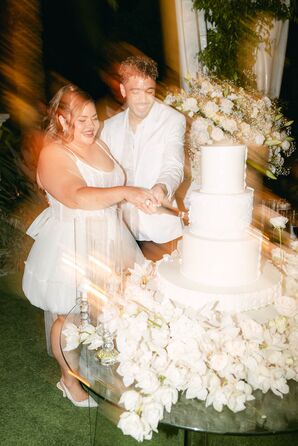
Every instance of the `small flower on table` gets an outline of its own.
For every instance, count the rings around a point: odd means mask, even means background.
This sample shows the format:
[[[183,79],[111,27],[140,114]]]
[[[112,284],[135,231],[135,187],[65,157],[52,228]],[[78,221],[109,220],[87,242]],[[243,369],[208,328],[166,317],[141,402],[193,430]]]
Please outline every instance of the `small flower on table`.
[[[289,219],[283,216],[275,216],[277,217],[273,217],[269,220],[274,229],[278,231],[279,242],[280,254],[280,266],[282,266],[283,262],[282,240],[282,233],[284,228],[285,230],[288,220]]]

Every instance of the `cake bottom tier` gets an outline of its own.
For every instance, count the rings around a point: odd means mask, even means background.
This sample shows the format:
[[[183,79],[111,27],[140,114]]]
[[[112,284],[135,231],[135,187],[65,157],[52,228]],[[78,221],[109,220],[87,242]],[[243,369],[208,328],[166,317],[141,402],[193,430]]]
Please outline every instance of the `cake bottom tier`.
[[[237,287],[218,287],[199,284],[186,278],[180,271],[181,265],[180,259],[161,262],[158,266],[158,273],[160,290],[165,296],[174,301],[193,308],[197,310],[202,309],[206,305],[212,303],[217,304],[217,309],[221,311],[234,312],[239,312],[258,309],[271,304],[281,295],[281,276],[279,271],[270,263],[266,262],[262,269],[262,273],[257,281],[249,285]]]
[[[210,284],[220,287],[230,287],[244,286],[253,283],[259,278],[260,274],[262,235],[256,231],[249,231],[242,239],[236,240],[224,240],[206,239],[193,234],[188,229],[184,234],[182,244],[182,258],[181,273],[188,279],[204,285]]]

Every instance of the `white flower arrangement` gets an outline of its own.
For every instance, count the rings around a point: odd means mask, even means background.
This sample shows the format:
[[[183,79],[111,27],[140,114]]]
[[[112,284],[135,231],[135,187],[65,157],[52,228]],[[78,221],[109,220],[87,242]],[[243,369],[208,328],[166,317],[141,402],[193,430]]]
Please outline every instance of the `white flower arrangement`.
[[[119,364],[117,370],[128,390],[123,393],[119,402],[124,410],[117,425],[125,435],[129,435],[140,442],[146,439],[151,439],[165,413],[171,411],[172,405],[178,401],[179,393],[183,393],[187,399],[197,398],[221,413],[226,405],[233,413],[246,409],[246,402],[254,399],[253,391],[259,389],[264,393],[270,390],[275,394],[281,397],[289,391],[287,380],[293,379],[298,381],[298,358],[297,351],[298,329],[298,300],[288,296],[281,297],[276,303],[276,317],[263,324],[257,322],[244,313],[232,314],[219,312],[214,304],[204,308],[202,312],[177,305],[157,291],[157,278],[151,263],[147,262],[144,267],[136,266],[129,279],[126,289],[126,300],[121,311],[112,312],[109,305],[100,318],[110,324],[112,313],[117,323],[113,324]],[[63,331],[67,339],[67,349],[79,345],[79,338],[92,349],[101,346],[101,322],[99,327],[87,327],[82,332],[72,324]],[[108,317],[104,317],[107,310]]]
[[[268,168],[264,169],[252,160],[247,160],[250,164],[272,178],[282,174],[287,174],[288,170],[284,166],[284,158],[290,156],[295,149],[294,140],[291,136],[291,125],[294,121],[288,121],[283,115],[278,105],[267,97],[254,90],[248,91],[229,82],[205,75],[199,71],[196,78],[188,79],[189,89],[167,95],[164,102],[187,115],[192,121],[188,144],[192,163],[193,179],[199,183],[199,159],[198,155],[200,146],[212,144],[223,141],[233,143],[243,143],[249,146],[268,146]]]

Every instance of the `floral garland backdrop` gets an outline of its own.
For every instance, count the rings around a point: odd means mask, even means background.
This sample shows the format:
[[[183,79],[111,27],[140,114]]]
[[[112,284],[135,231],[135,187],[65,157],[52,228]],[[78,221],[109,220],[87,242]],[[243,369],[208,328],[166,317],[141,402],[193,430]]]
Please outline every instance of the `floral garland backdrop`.
[[[248,90],[237,86],[227,81],[222,81],[214,77],[199,72],[196,78],[188,79],[189,89],[168,94],[164,100],[165,103],[184,113],[191,121],[191,126],[187,140],[187,146],[189,150],[192,166],[192,174],[194,181],[199,183],[199,152],[200,146],[223,142],[228,143],[243,143],[248,146],[266,147],[268,151],[268,165],[264,168],[249,158],[248,164],[270,177],[275,178],[279,175],[286,175],[290,171],[284,166],[285,158],[290,156],[295,149],[294,139],[291,135],[291,125],[294,121],[289,121],[284,117],[278,104],[267,97],[254,90]]]

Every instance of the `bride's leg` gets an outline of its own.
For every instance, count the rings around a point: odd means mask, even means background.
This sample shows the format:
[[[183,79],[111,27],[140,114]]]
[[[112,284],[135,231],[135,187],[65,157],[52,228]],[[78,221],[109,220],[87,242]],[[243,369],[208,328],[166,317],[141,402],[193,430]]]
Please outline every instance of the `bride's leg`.
[[[83,389],[80,384],[79,381],[70,374],[69,373],[69,368],[65,361],[61,350],[60,343],[60,336],[64,321],[64,316],[59,316],[52,325],[51,334],[51,340],[52,352],[54,357],[57,361],[61,369],[61,376],[63,381],[65,385],[68,389],[72,396],[76,401],[81,401],[87,399],[88,395]]]

